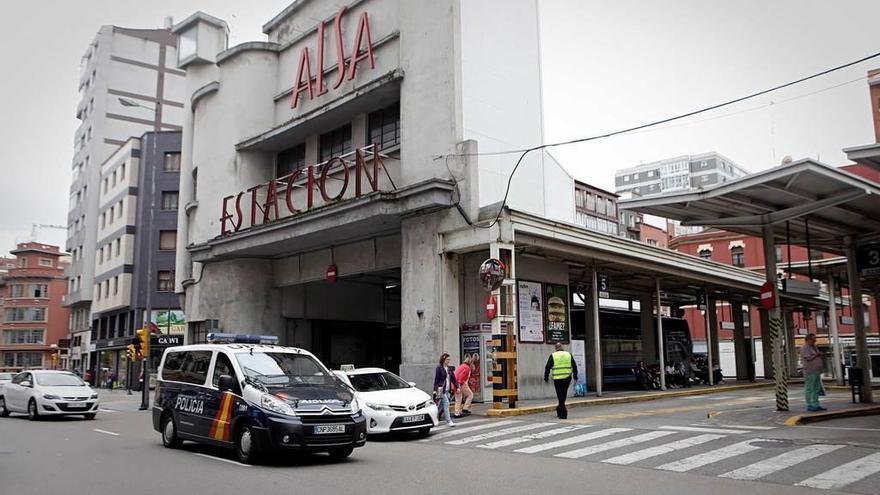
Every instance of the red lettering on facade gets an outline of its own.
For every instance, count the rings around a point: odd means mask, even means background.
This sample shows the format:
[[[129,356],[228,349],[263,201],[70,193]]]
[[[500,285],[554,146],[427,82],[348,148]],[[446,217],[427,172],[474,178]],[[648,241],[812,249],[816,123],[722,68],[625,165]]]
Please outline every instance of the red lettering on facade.
[[[346,191],[349,180],[349,172],[348,167],[344,160],[338,157],[335,157],[326,162],[322,167],[321,171],[320,180],[318,184],[322,199],[326,202],[341,200]],[[335,163],[339,163],[344,176],[342,185],[337,195],[332,197],[328,195],[327,190],[328,174],[332,167]]]
[[[318,26],[317,37],[318,35],[317,66],[316,82],[317,92],[315,96],[320,96],[328,92],[328,91],[324,83],[324,59],[325,37],[325,23],[321,22]]]
[[[372,191],[378,190],[378,176],[379,158],[378,145],[372,144],[372,151],[373,158],[372,163],[372,176],[370,173],[363,155],[359,150],[355,156],[355,194],[358,198],[362,193],[362,184],[361,177],[362,173],[366,176],[367,182],[371,187]]]
[[[346,74],[346,69],[345,54],[342,36],[342,19],[347,11],[347,7],[344,6],[339,9],[334,22],[334,26],[336,37],[337,65],[337,78],[333,86],[333,89],[337,89],[342,83]]]
[[[293,190],[295,181],[301,176],[302,169],[297,169],[291,174],[285,177],[287,181],[286,194],[286,203],[288,210],[292,215],[298,212],[294,205],[293,198]]]
[[[263,206],[263,223],[268,223],[270,220],[270,212],[274,211],[274,220],[279,220],[279,213],[277,197],[277,182],[273,179],[268,183],[267,190],[266,199]]]
[[[257,195],[257,191],[263,187],[262,184],[250,188],[246,191],[251,193],[251,226],[256,225],[257,211],[260,211],[261,213],[265,213],[262,208],[262,207],[258,201]]]
[[[308,47],[304,47],[301,53],[296,79],[296,85],[294,89],[292,97],[291,108],[296,108],[300,94],[307,91],[309,100],[314,97]],[[305,76],[305,81],[303,80],[303,76]]]
[[[243,221],[243,213],[241,204],[241,200],[245,193],[240,191],[236,196],[235,206],[236,212],[236,218],[237,220],[234,226],[233,232],[238,232],[240,228]]]
[[[228,201],[236,197],[234,196],[228,196],[223,198],[222,205],[222,212],[220,220],[221,222],[221,235],[224,235],[228,233],[227,226],[227,221],[231,221],[234,217],[228,211]]]
[[[356,75],[358,63],[362,60],[369,59],[371,69],[375,69],[375,61],[372,49],[372,44],[370,30],[368,12],[363,12],[360,18],[351,59],[348,79],[352,80]],[[365,36],[366,47],[363,53],[361,51],[361,46]]]
[[[313,206],[313,199],[315,186],[314,171],[314,166],[307,166],[307,177],[306,181],[307,193],[307,209],[311,209]]]

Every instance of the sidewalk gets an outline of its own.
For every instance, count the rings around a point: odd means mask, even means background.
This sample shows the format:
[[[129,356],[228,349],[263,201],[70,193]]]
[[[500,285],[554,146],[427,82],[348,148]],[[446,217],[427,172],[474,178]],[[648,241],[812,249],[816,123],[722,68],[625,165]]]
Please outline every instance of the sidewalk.
[[[566,403],[568,408],[586,407],[649,401],[678,397],[715,394],[747,389],[763,388],[773,386],[773,381],[767,380],[760,380],[756,382],[728,382],[722,385],[708,386],[696,386],[685,389],[681,388],[662,391],[651,391],[633,390],[605,392],[602,397],[597,397],[593,394],[587,397],[569,397]],[[518,400],[515,408],[511,409],[505,404],[503,409],[492,409],[492,403],[474,404],[471,409],[472,414],[486,416],[503,417],[524,415],[556,411],[556,399],[538,399],[536,400]]]

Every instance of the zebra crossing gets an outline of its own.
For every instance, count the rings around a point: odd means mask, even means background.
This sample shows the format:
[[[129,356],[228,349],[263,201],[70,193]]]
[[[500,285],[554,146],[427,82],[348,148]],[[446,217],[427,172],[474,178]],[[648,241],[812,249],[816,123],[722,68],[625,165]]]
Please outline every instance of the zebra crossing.
[[[880,493],[880,452],[869,447],[819,443],[806,445],[768,437],[771,426],[726,425],[718,427],[704,424],[662,426],[650,429],[518,420],[473,419],[461,422],[454,428],[438,428],[436,432],[421,442],[461,448],[471,448],[506,452],[647,468],[671,472],[700,474],[729,479],[781,483],[828,490],[838,490],[852,485],[865,493]]]

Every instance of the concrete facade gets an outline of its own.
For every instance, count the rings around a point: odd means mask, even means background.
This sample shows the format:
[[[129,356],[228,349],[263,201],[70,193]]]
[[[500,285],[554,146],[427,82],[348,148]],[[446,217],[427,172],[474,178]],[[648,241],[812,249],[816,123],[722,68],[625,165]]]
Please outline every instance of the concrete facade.
[[[80,100],[75,114],[81,123],[74,136],[73,176],[71,181],[66,248],[73,258],[67,272],[69,293],[63,301],[73,312],[70,328],[72,339],[80,344],[75,351],[84,356],[82,365],[88,364],[90,351],[94,350],[91,340],[92,302],[96,296],[96,271],[104,271],[98,264],[100,217],[99,210],[102,200],[104,162],[131,137],[153,130],[179,130],[183,119],[183,103],[184,73],[175,67],[177,56],[177,38],[167,29],[132,29],[113,26],[102,26],[82,57],[79,82]]]

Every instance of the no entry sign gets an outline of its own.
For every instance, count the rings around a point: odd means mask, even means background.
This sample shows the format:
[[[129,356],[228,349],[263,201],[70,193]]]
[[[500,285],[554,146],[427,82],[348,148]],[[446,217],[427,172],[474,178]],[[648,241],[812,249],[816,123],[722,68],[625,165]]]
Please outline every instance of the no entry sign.
[[[762,286],[760,290],[760,302],[762,306],[766,309],[772,309],[776,306],[775,289],[774,284],[770,282],[765,282]]]

